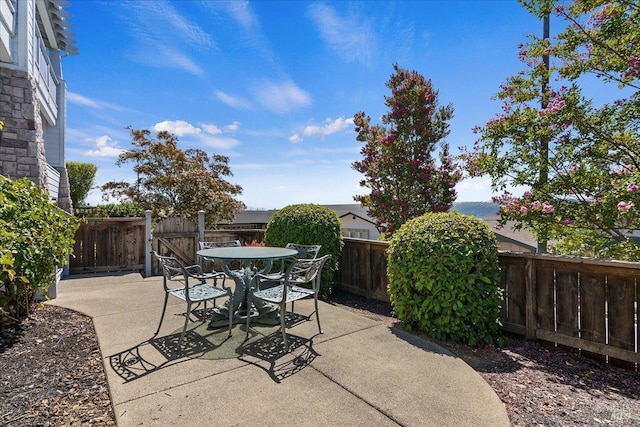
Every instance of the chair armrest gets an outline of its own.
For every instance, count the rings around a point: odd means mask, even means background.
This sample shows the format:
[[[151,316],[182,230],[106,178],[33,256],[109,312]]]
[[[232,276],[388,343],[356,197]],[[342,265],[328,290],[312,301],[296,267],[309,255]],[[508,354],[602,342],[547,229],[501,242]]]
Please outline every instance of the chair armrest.
[[[284,279],[284,273],[279,276],[281,277],[275,277],[271,275],[258,273],[253,276],[254,281],[255,280],[264,279],[264,280],[276,282],[281,281]]]
[[[205,281],[209,279],[222,279],[224,283],[226,276],[223,272],[218,272],[204,273],[200,265],[192,265],[184,268],[185,272],[191,277],[197,279],[201,281]]]
[[[184,268],[187,273],[191,276],[200,276],[204,274],[201,266],[196,264],[196,265],[185,266]]]
[[[270,287],[284,284],[284,273],[278,277],[273,277],[273,275],[266,274],[257,274],[252,278],[255,284],[252,286],[252,290],[262,290],[262,284],[272,284],[266,287]]]

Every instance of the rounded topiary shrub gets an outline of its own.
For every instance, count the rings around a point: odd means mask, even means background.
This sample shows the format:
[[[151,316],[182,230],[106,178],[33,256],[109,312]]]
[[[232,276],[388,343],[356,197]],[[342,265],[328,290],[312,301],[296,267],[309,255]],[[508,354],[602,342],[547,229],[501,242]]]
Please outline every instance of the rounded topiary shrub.
[[[331,255],[330,259],[324,265],[321,278],[321,294],[330,295],[333,284],[335,272],[337,268],[343,244],[341,230],[341,222],[335,211],[323,206],[312,204],[296,204],[287,206],[274,213],[266,228],[264,241],[267,246],[285,247],[287,243],[293,243],[305,245],[322,245],[318,256]]]
[[[421,330],[433,339],[458,341],[472,345],[490,343],[500,337],[499,315],[503,293],[498,285],[500,275],[495,234],[483,221],[457,213],[429,213],[405,223],[391,238],[388,250],[388,264],[389,294],[397,317],[408,330]]]

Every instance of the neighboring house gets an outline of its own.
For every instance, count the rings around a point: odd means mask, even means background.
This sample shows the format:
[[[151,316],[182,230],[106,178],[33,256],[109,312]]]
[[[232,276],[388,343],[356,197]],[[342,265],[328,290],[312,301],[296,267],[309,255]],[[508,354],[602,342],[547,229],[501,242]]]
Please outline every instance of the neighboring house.
[[[48,189],[50,199],[67,212],[72,211],[68,180],[65,165],[66,83],[63,78],[61,60],[65,56],[78,54],[70,30],[69,13],[63,8],[68,6],[67,0],[0,0],[0,119],[5,126],[0,137],[0,174],[13,179],[27,177],[42,188]]]
[[[526,252],[535,253],[537,250],[537,242],[534,236],[525,229],[517,230],[513,227],[514,223],[510,222],[502,227],[498,227],[499,204],[491,202],[456,202],[451,209],[467,215],[473,216],[486,222],[496,235],[499,250],[518,252]]]
[[[379,238],[380,234],[374,222],[368,215],[366,209],[357,204],[346,204],[342,205],[324,205],[336,212],[342,223],[342,234],[346,237],[352,237],[376,240]],[[218,224],[221,229],[265,229],[269,221],[275,210],[246,210],[237,214],[232,223],[224,222]]]
[[[464,202],[455,204],[452,209],[464,214],[475,216],[485,221],[496,234],[499,250],[506,251],[536,253],[537,243],[532,234],[525,230],[515,230],[512,224],[508,224],[504,227],[498,228],[498,221],[495,215],[498,209],[498,204],[483,202]],[[368,214],[367,209],[358,204],[342,204],[338,205],[324,205],[336,212],[342,223],[342,236],[374,240],[379,239],[380,233],[376,226],[374,221]],[[245,210],[236,215],[232,223],[225,222],[218,224],[221,229],[265,229],[275,210]]]
[[[509,221],[505,226],[498,226],[498,218],[482,218],[490,227],[496,235],[499,250],[517,252],[537,253],[537,242],[534,236],[528,231],[524,229],[518,230],[513,227],[514,223]]]
[[[368,215],[367,209],[358,204],[343,204],[339,205],[325,205],[336,212],[342,223],[342,232],[343,236],[348,237],[376,240],[380,238],[380,232],[376,225],[375,221]]]

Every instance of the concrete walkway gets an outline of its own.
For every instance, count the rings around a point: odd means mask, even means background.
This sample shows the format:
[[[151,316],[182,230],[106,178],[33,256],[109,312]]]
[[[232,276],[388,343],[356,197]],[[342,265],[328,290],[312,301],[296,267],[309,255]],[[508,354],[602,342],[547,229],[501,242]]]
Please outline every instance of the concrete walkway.
[[[73,309],[93,318],[103,358],[115,414],[119,426],[308,426],[510,426],[503,403],[482,378],[461,360],[440,347],[402,332],[389,325],[322,302],[320,306],[320,317],[324,333],[319,335],[315,321],[301,323],[287,332],[293,348],[290,354],[282,352],[277,328],[252,325],[250,339],[245,343],[245,325],[234,325],[232,338],[225,340],[227,330],[207,331],[206,324],[194,323],[187,335],[188,345],[180,355],[173,348],[184,321],[184,304],[172,297],[159,337],[153,338],[161,312],[164,294],[160,277],[144,278],[137,274],[106,276],[72,276],[59,282],[57,298],[49,304]],[[296,313],[311,313],[313,301],[296,303]]]

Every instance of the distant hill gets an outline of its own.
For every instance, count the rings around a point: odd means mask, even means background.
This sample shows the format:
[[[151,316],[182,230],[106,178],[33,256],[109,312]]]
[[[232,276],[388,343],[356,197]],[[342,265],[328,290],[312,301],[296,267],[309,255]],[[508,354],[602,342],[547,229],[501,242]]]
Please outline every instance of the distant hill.
[[[491,202],[454,202],[451,211],[457,211],[463,214],[473,216],[479,219],[484,219],[488,217],[493,218],[497,217],[499,209],[499,204]]]

